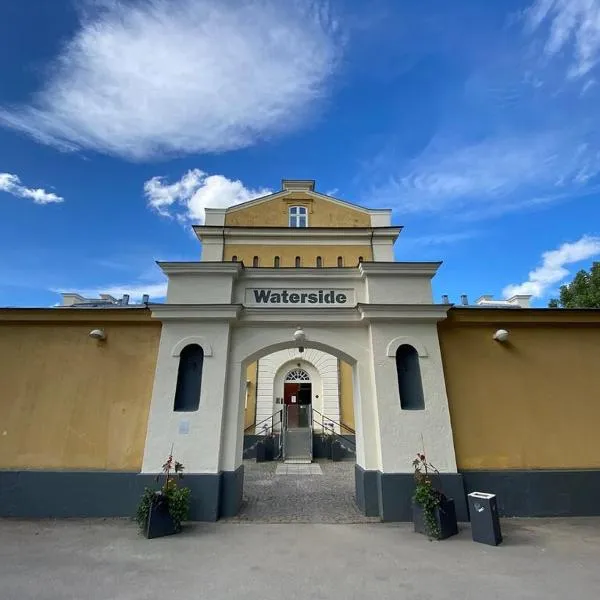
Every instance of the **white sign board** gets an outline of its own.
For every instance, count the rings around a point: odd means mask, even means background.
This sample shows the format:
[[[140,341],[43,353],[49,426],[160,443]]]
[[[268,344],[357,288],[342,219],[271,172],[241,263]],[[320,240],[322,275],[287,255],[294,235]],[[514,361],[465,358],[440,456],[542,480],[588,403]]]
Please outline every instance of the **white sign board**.
[[[343,307],[355,306],[354,289],[318,288],[247,288],[245,292],[245,306],[281,307]]]

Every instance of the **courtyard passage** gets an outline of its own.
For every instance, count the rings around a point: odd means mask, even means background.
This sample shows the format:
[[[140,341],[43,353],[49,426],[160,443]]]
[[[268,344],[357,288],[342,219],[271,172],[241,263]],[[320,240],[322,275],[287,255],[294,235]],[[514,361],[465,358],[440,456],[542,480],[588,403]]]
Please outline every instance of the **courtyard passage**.
[[[333,462],[324,460],[305,465],[276,462],[257,463],[249,460],[244,462],[244,491],[242,508],[238,516],[229,520],[269,523],[353,523],[376,522],[380,519],[367,517],[360,513],[354,501],[355,493],[354,461]]]
[[[82,520],[38,521],[0,520],[0,599],[7,600],[144,600],[170,598],[181,600],[305,600],[309,599],[446,600],[450,598],[475,598],[489,600],[559,600],[599,597],[600,518],[548,520],[511,520],[502,522],[505,543],[497,548],[472,543],[468,526],[462,526],[458,536],[441,542],[432,542],[412,531],[412,525],[375,523],[357,524],[296,523],[284,524],[229,522],[191,524],[179,535],[152,540],[143,539],[129,520]]]

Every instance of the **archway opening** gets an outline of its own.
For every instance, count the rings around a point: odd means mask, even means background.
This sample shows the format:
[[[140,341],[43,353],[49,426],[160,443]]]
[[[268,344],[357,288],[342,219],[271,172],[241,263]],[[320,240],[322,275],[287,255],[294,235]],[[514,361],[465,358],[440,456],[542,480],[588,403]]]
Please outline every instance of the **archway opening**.
[[[312,402],[312,386],[310,376],[306,370],[295,367],[286,374],[284,381],[283,398],[283,402],[286,412],[286,423],[288,428],[303,428],[311,426],[309,419],[313,418],[310,409]]]

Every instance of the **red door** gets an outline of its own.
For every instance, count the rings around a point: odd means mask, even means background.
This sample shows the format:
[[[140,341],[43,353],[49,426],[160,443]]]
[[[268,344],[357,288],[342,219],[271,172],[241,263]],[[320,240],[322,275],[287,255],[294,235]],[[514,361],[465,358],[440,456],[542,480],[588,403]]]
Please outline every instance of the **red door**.
[[[286,409],[287,411],[288,427],[298,427],[299,423],[298,416],[298,400],[300,385],[299,383],[284,383],[284,404],[287,405]]]

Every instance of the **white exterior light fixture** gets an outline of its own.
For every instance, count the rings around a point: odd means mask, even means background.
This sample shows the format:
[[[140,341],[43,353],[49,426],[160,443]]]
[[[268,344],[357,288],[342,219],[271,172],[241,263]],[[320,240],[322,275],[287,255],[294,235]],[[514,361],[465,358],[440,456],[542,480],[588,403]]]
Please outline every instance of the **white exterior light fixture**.
[[[495,340],[502,343],[507,341],[509,336],[509,332],[507,330],[503,329],[499,329],[494,333],[493,338]]]
[[[103,329],[92,329],[94,330],[90,331],[89,336],[90,337],[97,340],[102,341],[106,340],[106,335]]]
[[[304,349],[303,344],[306,339],[306,335],[301,326],[298,326],[298,329],[294,332],[293,336],[294,340],[298,343],[298,348],[300,353],[304,353]]]

